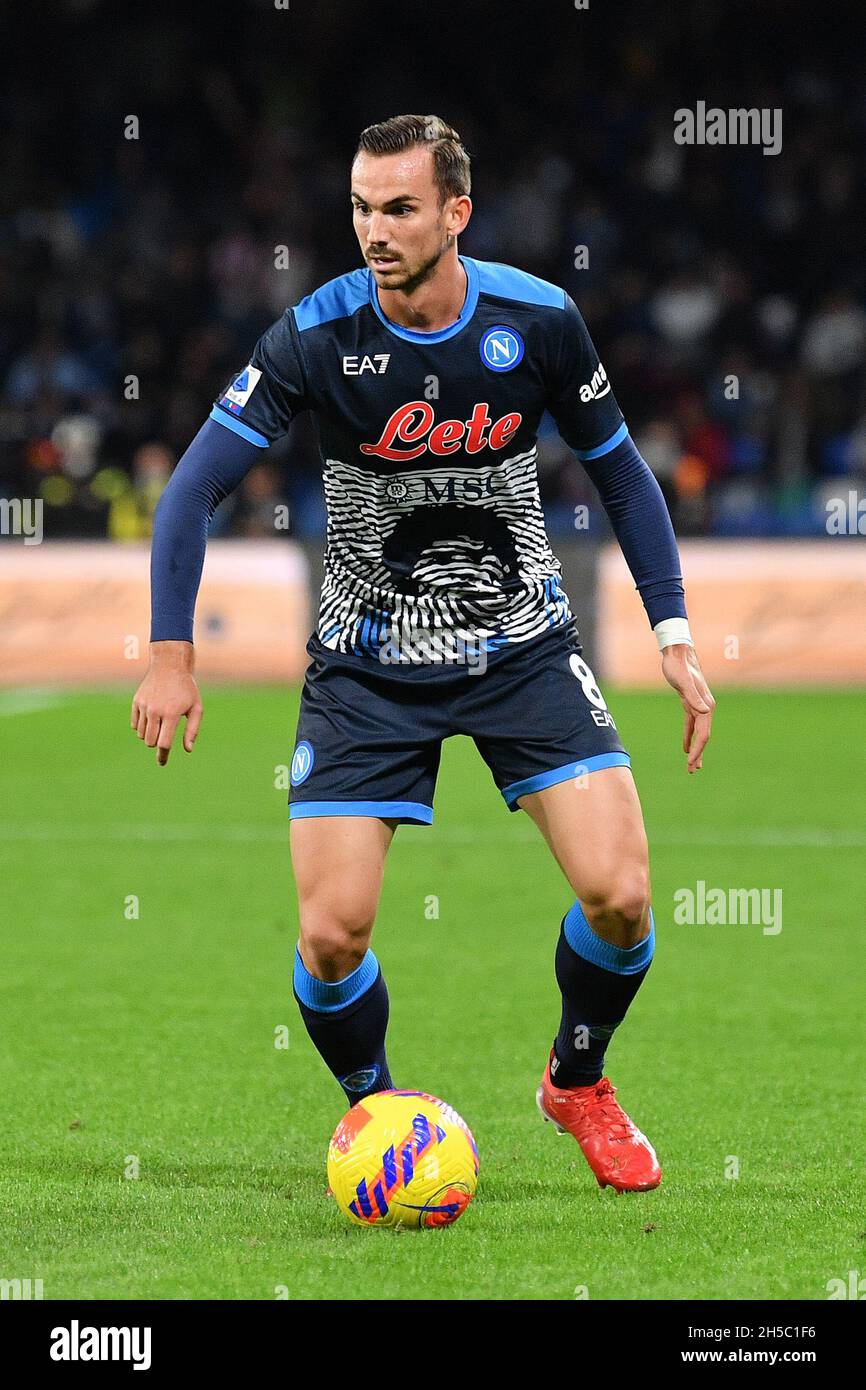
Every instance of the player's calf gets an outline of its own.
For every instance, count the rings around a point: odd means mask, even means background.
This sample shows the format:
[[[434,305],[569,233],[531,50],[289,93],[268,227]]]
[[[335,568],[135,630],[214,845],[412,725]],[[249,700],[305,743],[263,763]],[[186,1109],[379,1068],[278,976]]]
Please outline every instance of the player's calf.
[[[619,927],[628,922],[630,935],[637,935],[639,922],[645,915],[647,930],[635,943],[623,947],[596,932],[578,900],[562,920],[554,967],[562,998],[561,1024],[554,1043],[550,1069],[552,1085],[565,1088],[593,1085],[602,1078],[607,1047],[649,970],[654,950],[654,922],[652,910],[638,894],[625,915],[620,904]]]
[[[300,912],[300,941],[296,954],[293,983],[295,997],[310,1038],[352,1105],[364,1096],[393,1086],[384,1047],[389,1014],[388,994],[377,960],[369,946],[381,883],[382,864],[391,832],[376,824],[301,822],[302,831],[293,826],[292,846]]]
[[[385,1040],[389,1015],[389,998],[381,970],[372,950],[367,949],[354,969],[336,981],[326,981],[311,973],[297,950],[293,982],[294,994],[308,1034],[322,1058],[342,1087],[351,1105],[372,1092],[393,1088],[386,1057]]]

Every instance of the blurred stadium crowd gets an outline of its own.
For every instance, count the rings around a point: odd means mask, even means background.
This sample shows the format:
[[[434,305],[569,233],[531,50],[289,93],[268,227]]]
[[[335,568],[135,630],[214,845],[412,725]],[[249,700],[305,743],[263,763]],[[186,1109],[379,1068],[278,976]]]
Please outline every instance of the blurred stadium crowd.
[[[229,32],[192,7],[155,24],[129,8],[69,0],[46,36],[38,15],[22,15],[20,41],[37,52],[52,80],[35,83],[26,66],[11,64],[2,97],[5,167],[0,209],[0,495],[44,498],[46,535],[142,538],[164,483],[225,382],[246,363],[259,333],[312,287],[359,264],[347,200],[349,163],[360,126],[403,110],[436,109],[459,129],[474,159],[474,215],[460,249],[470,256],[513,263],[568,288],[584,313],[637,443],[659,478],[681,534],[823,534],[826,498],[866,480],[866,262],[866,84],[856,45],[790,44],[781,36],[789,8],[768,0],[748,35],[716,0],[671,7],[626,4],[562,17],[573,37],[565,43],[507,12],[481,36],[472,6],[451,22],[468,26],[462,57],[442,34],[390,42],[386,71],[362,7],[346,7],[336,31],[325,6],[278,15],[270,5],[233,6]],[[303,417],[216,516],[218,534],[273,534],[273,505],[288,500],[295,535],[323,535],[324,519],[313,426]],[[673,140],[674,110],[702,98],[712,105],[782,108],[783,148],[776,157],[751,146],[682,147]],[[595,495],[548,420],[540,446],[543,494],[551,532],[572,531],[576,507]],[[128,115],[139,118],[138,139],[123,138]]]

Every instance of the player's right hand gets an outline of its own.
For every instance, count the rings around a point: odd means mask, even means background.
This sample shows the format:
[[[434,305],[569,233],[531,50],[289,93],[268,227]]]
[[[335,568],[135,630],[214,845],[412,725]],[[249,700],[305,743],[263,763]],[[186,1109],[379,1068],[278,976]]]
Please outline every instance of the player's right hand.
[[[192,644],[179,642],[152,643],[150,666],[133,699],[131,711],[131,726],[148,747],[156,748],[158,766],[166,764],[181,719],[186,717],[186,727],[183,736],[183,748],[191,753],[204,711],[197,684],[192,672]]]

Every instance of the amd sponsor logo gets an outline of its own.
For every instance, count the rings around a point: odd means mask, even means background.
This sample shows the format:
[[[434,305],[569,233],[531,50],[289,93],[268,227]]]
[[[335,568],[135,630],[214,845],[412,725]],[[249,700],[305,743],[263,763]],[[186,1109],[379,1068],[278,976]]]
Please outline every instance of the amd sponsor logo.
[[[580,400],[584,403],[602,398],[611,391],[611,386],[603,365],[599,364],[589,383],[582,384],[579,389]]]
[[[495,450],[501,449],[514,438],[522,422],[522,415],[517,412],[508,413],[494,423],[488,413],[489,402],[476,403],[468,420],[462,421],[451,419],[435,424],[435,412],[428,402],[416,400],[399,407],[389,418],[378,440],[374,443],[361,443],[361,453],[395,461],[416,458],[428,451],[436,455],[446,455],[462,449],[467,454],[477,453],[486,447]]]
[[[151,1365],[151,1347],[152,1329],[148,1327],[111,1327],[81,1326],[77,1319],[73,1319],[68,1327],[59,1325],[51,1330],[50,1358],[55,1361],[118,1361],[131,1362],[134,1370],[148,1370]]]
[[[351,376],[359,376],[367,372],[381,375],[386,372],[391,354],[375,354],[362,356],[354,355],[342,356],[342,370],[344,375]]]

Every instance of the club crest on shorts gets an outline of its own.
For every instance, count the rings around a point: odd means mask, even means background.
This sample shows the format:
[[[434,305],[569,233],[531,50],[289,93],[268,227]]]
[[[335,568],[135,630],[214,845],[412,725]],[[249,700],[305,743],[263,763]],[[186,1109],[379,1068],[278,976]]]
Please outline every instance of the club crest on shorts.
[[[314,762],[314,754],[311,744],[305,740],[296,745],[291,765],[290,780],[292,785],[297,786],[303,783],[311,773]]]
[[[480,351],[483,362],[493,371],[500,372],[511,370],[519,364],[524,354],[524,344],[522,338],[514,329],[504,326],[495,326],[485,332],[480,343]]]

